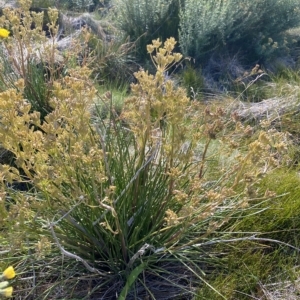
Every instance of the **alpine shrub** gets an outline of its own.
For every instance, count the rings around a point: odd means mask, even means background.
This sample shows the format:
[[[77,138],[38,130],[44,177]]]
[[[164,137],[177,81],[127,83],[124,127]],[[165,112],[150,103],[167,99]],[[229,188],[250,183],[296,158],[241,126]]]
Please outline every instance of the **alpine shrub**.
[[[147,45],[155,38],[160,38],[164,40],[170,36],[177,38],[178,34],[180,0],[117,0],[116,10],[117,22],[118,27],[124,31],[127,36],[129,36],[132,41],[136,41],[141,59],[147,57],[147,54],[145,50]]]
[[[233,51],[242,50],[243,53],[254,58],[264,58],[276,53],[279,50],[288,50],[289,43],[288,38],[285,32],[289,29],[299,26],[300,22],[299,11],[300,9],[299,2],[294,0],[280,0],[276,1],[268,0],[264,1],[258,0],[235,1],[231,0],[227,1],[215,0],[185,0],[183,5],[181,5],[180,20],[179,39],[182,53],[202,60],[207,54],[217,50],[222,52],[225,48]]]

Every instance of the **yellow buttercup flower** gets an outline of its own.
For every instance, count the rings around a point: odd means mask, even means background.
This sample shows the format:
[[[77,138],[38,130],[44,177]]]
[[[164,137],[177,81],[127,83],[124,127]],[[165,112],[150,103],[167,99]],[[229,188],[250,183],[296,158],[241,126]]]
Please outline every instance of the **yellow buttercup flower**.
[[[8,297],[12,297],[13,289],[13,287],[8,287],[2,290],[0,290],[0,293],[3,295],[8,298]]]
[[[5,279],[10,279],[14,278],[16,274],[15,273],[14,268],[11,266],[9,266],[3,273],[3,277],[7,278]]]
[[[0,28],[0,38],[7,38],[9,36],[10,32],[7,30],[3,28]]]

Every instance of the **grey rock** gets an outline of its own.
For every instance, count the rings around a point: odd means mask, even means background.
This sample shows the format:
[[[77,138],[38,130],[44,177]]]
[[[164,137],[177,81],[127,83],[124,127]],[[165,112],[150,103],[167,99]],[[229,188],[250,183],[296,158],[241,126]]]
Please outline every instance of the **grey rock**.
[[[0,0],[0,11],[3,8],[7,7],[16,8],[18,6],[17,1],[13,0]]]

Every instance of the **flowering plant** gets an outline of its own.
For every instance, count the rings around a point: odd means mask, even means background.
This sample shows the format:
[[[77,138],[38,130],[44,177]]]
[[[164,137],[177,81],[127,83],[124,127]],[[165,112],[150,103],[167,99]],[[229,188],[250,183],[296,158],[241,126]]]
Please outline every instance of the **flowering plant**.
[[[0,282],[0,295],[2,295],[5,297],[12,297],[13,287],[9,286],[9,282],[6,280]],[[8,266],[10,267],[6,268],[0,277],[0,280],[7,279],[12,279],[16,276],[14,268],[12,266]]]
[[[7,38],[8,37],[10,32],[7,30],[3,28],[0,28],[0,38]]]

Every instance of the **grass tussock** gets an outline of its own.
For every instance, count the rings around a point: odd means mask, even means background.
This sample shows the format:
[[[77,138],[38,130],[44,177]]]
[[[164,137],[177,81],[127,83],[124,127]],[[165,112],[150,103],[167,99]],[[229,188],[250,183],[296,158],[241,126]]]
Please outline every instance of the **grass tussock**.
[[[1,39],[2,52],[9,55],[1,57],[0,96],[0,138],[1,144],[0,185],[0,269],[14,265],[17,275],[13,285],[15,298],[30,299],[244,299],[266,296],[266,286],[273,277],[278,281],[287,276],[292,280],[298,277],[294,267],[297,263],[299,198],[296,142],[286,130],[289,121],[296,126],[296,115],[282,114],[281,123],[264,119],[254,124],[241,121],[240,115],[224,102],[200,102],[204,80],[201,73],[190,67],[183,72],[182,83],[177,83],[167,74],[182,63],[183,56],[177,51],[175,38],[155,39],[146,48],[155,72],[141,69],[133,74],[134,80],[129,89],[126,81],[119,80],[131,72],[126,68],[132,44],[101,43],[84,28],[75,49],[63,53],[64,63],[57,68],[55,39],[57,11],[49,9],[51,35],[47,38],[38,25],[31,31],[32,21],[42,19],[42,15],[31,12],[29,2],[23,1],[19,10],[5,10],[0,25],[11,34]],[[236,100],[257,98],[253,77],[263,74],[258,69],[242,77],[237,88],[244,87]],[[292,76],[297,81],[297,74],[290,73],[273,80],[274,85],[268,93],[281,91],[283,95],[293,96],[295,91],[288,82]],[[43,45],[42,57],[30,56],[34,39]],[[114,79],[110,87],[108,79]],[[265,87],[271,84],[260,82]]]

